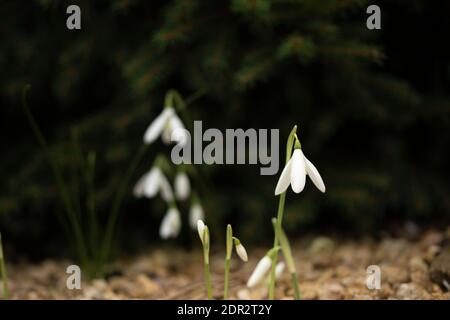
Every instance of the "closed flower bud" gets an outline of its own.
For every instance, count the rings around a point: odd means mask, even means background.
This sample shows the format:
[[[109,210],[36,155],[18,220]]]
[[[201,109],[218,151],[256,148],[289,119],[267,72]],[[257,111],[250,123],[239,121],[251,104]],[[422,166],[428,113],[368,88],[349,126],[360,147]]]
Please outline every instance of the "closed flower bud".
[[[178,236],[181,226],[181,220],[179,211],[175,207],[171,207],[166,214],[163,219],[160,228],[160,235],[162,239],[174,238]]]
[[[249,261],[248,260],[248,258],[246,250],[244,246],[240,243],[239,244],[235,246],[236,250],[236,252],[241,259],[245,262]]]
[[[188,176],[185,172],[178,172],[176,176],[175,177],[174,185],[176,198],[179,200],[185,200],[189,197],[190,193],[190,184]]]
[[[271,267],[272,261],[270,257],[266,255],[259,261],[249,279],[247,283],[247,287],[251,288],[255,286],[263,280],[266,274],[269,270]]]

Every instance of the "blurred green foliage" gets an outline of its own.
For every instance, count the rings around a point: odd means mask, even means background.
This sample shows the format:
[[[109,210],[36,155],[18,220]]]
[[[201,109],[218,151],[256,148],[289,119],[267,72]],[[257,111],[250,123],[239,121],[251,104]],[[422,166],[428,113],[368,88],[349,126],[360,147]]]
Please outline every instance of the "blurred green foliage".
[[[292,233],[306,228],[336,226],[362,231],[375,230],[391,219],[412,219],[420,222],[449,221],[450,206],[448,181],[450,102],[450,55],[442,37],[432,40],[437,30],[449,30],[449,23],[444,16],[448,3],[440,2],[441,6],[422,1],[379,2],[382,9],[382,31],[369,31],[365,26],[367,1],[259,0],[208,1],[190,0],[156,1],[132,0],[76,1],[37,0],[33,1],[3,1],[0,5],[0,68],[1,140],[0,228],[20,250],[39,256],[58,250],[62,231],[54,215],[62,210],[48,165],[27,124],[19,104],[20,92],[25,84],[31,84],[29,104],[51,145],[52,152],[69,176],[72,162],[70,132],[75,126],[79,132],[82,150],[96,153],[96,205],[100,212],[107,210],[121,176],[141,144],[145,127],[161,111],[164,94],[169,88],[176,88],[185,96],[205,90],[206,94],[190,107],[193,117],[204,121],[204,127],[229,128],[279,128],[283,141],[294,123],[298,125],[305,153],[317,166],[327,186],[327,193],[323,196],[308,186],[300,196],[287,195],[286,231]],[[213,215],[221,223],[232,223],[244,241],[271,239],[270,218],[275,215],[277,203],[273,193],[278,176],[260,176],[258,166],[206,166],[214,186],[214,202],[203,199],[207,215]],[[159,201],[133,200],[130,193],[121,216],[121,244],[127,249],[156,239],[158,225],[163,213]],[[70,31],[65,28],[66,7],[73,3],[80,5],[82,12],[82,30]],[[148,169],[154,157],[163,148],[159,143],[151,147],[135,178]]]

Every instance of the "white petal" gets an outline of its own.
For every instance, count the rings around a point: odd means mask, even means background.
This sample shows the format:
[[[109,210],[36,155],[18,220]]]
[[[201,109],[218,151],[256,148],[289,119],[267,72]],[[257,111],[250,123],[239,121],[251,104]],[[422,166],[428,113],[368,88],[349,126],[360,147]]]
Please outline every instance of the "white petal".
[[[304,189],[306,178],[305,164],[303,152],[302,153],[301,149],[295,149],[292,157],[292,161],[291,178],[290,176],[292,190],[296,193],[299,193]]]
[[[197,230],[201,241],[203,242],[203,238],[205,227],[205,225],[203,221],[202,220],[198,220],[197,223]]]
[[[190,184],[189,179],[186,173],[184,172],[180,172],[176,175],[175,179],[174,184],[176,198],[179,200],[185,200],[189,197],[190,193]]]
[[[173,130],[172,129],[171,139],[170,137],[171,142],[175,142],[181,145],[182,146],[186,145],[190,137],[190,134],[188,130],[184,128],[178,128]]]
[[[202,206],[198,203],[194,203],[191,207],[190,209],[189,218],[191,228],[195,229],[197,226],[197,222],[204,219],[204,212]]]
[[[264,256],[258,263],[249,279],[246,286],[250,288],[253,287],[262,281],[265,275],[271,267],[272,260],[267,256]]]
[[[242,260],[246,262],[248,261],[248,256],[245,247],[241,244],[240,244],[236,246],[236,251],[238,255]]]
[[[275,190],[275,195],[278,195],[286,191],[290,183],[291,179],[290,180],[291,174],[292,162],[292,158],[291,158],[286,165],[283,170],[277,183]]]
[[[166,202],[169,202],[174,200],[174,196],[173,193],[172,188],[168,180],[165,175],[161,172],[159,181],[159,185],[161,196]]]
[[[166,239],[177,236],[180,230],[181,226],[181,221],[179,211],[175,208],[170,208],[163,219],[160,228],[160,234],[161,238]]]
[[[171,141],[171,134],[172,132],[169,120],[164,127],[162,131],[162,133],[161,137],[164,144],[169,145]]]
[[[138,180],[133,189],[133,195],[138,198],[143,196],[144,194],[145,184],[147,179],[149,175],[149,173],[146,173]]]
[[[159,189],[161,172],[159,168],[155,167],[151,169],[147,175],[146,179],[144,180],[143,191],[143,195],[149,198],[150,198],[154,197],[157,193]]]
[[[326,189],[323,181],[318,171],[314,165],[305,157],[304,156],[305,162],[305,168],[307,173],[314,184],[320,191],[324,193]]]
[[[144,142],[146,143],[150,143],[154,142],[161,133],[167,122],[169,118],[173,115],[174,111],[173,108],[167,107],[169,108],[164,108],[160,115],[157,116],[147,129],[144,135]]]
[[[180,143],[178,144],[184,145],[187,143],[189,136],[189,132],[185,127],[180,119],[177,115],[175,115],[170,119],[172,131],[171,132],[170,141],[173,142]]]
[[[275,268],[275,278],[278,279],[282,274],[285,268],[285,263],[281,261],[282,262],[277,263],[276,267]]]

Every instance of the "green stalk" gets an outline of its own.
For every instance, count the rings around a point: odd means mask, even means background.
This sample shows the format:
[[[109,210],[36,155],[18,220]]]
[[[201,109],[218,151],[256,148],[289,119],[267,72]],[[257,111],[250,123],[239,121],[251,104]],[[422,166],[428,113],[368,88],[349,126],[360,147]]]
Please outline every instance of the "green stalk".
[[[99,251],[99,225],[95,202],[95,192],[94,181],[95,173],[96,153],[93,151],[89,152],[85,158],[79,142],[79,133],[77,128],[73,128],[72,133],[73,147],[75,151],[75,155],[86,186],[86,192],[87,196],[86,207],[88,213],[89,247],[88,249],[97,262]],[[81,213],[80,197],[79,196],[78,190],[76,190],[75,201],[78,204],[77,209]]]
[[[281,229],[280,238],[280,243],[281,247],[289,272],[290,272],[292,285],[294,289],[294,296],[296,300],[300,300],[300,290],[298,285],[297,274],[297,273],[294,261],[290,244],[288,239],[283,229]]]
[[[51,154],[50,149],[37,123],[27,105],[26,94],[30,87],[28,84],[23,90],[22,95],[22,106],[30,125],[49,162],[58,187],[59,192],[66,210],[67,215],[73,231],[77,247],[78,254],[84,267],[89,268],[89,261],[80,224],[72,203],[68,189],[62,177],[60,169]]]
[[[1,277],[3,285],[3,298],[4,300],[8,300],[9,298],[9,293],[8,284],[6,266],[3,251],[2,238],[0,232],[0,269]]]
[[[213,296],[212,295],[212,288],[210,272],[209,263],[210,240],[209,228],[205,225],[202,242],[203,246],[204,262],[204,271],[205,283],[207,290],[207,296],[208,300],[212,300]]]
[[[86,176],[87,198],[88,196],[87,207],[89,214],[90,243],[93,256],[98,258],[98,235],[99,231],[98,220],[97,212],[95,204],[95,188],[94,184],[95,168],[95,161],[96,157],[95,152],[89,152],[87,157]]]
[[[210,272],[209,265],[210,264],[205,262],[204,265],[204,272],[205,280],[207,288],[207,298],[208,300],[212,300],[212,290]]]
[[[284,211],[286,192],[283,192],[280,196],[278,209],[277,216],[275,232],[273,249],[278,248],[279,239],[282,227],[282,222]],[[278,256],[279,255],[275,254],[272,260],[272,264],[271,269],[269,287],[269,299],[272,300],[274,299],[275,285],[275,270]],[[296,133],[297,126],[293,126],[295,127],[292,129],[287,141],[286,152],[286,165],[291,157],[293,145]]]
[[[107,222],[106,229],[102,243],[100,255],[99,267],[103,268],[104,263],[108,260],[110,254],[112,238],[116,224],[120,207],[122,203],[130,182],[132,176],[137,167],[145,154],[145,153],[148,148],[149,144],[143,144],[138,151],[126,173],[121,183],[116,196],[115,196],[111,211]]]
[[[231,257],[233,246],[233,241],[232,228],[230,224],[227,225],[226,240],[226,255],[225,259],[224,290],[224,297],[223,295],[224,300],[228,300],[228,290],[229,274],[231,261]]]
[[[298,284],[297,272],[293,273],[291,271],[291,280],[294,290],[294,296],[295,300],[300,300],[301,295],[300,294],[300,290]]]

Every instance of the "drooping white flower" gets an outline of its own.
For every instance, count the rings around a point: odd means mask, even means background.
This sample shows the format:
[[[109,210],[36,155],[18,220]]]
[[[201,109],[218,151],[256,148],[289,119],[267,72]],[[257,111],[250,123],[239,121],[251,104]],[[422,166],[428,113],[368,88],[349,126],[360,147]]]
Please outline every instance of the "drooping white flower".
[[[283,261],[279,261],[281,262],[278,262],[275,268],[275,278],[277,279],[281,276],[284,271],[285,267],[285,263]]]
[[[155,166],[149,172],[145,174],[139,179],[134,188],[133,191],[134,196],[138,197],[142,197],[144,196],[150,198],[154,197],[160,191],[161,195],[166,202],[172,201],[174,197],[172,189],[168,180],[162,171],[159,167]]]
[[[174,182],[175,194],[177,199],[180,200],[185,200],[189,197],[190,193],[190,184],[188,176],[185,172],[181,171],[176,174]]]
[[[172,188],[168,180],[161,170],[160,178],[159,176],[160,193],[162,198],[167,202],[173,201],[174,199]]]
[[[186,130],[182,122],[175,112],[174,108],[170,107],[166,107],[153,121],[149,126],[146,131],[144,135],[144,142],[148,144],[152,143],[161,135],[164,143],[169,144],[173,141],[178,142],[183,144],[187,141]],[[174,134],[175,131],[178,134]]]
[[[248,260],[248,256],[245,247],[240,243],[235,246],[236,250],[236,252],[241,259],[245,262],[249,261]]]
[[[253,287],[262,281],[267,273],[271,267],[272,261],[270,257],[266,255],[258,262],[256,266],[247,283],[247,287],[251,288]]]
[[[178,236],[181,226],[181,220],[179,210],[174,207],[170,207],[163,219],[161,223],[159,232],[162,239],[174,238]]]
[[[163,109],[163,110],[153,121],[148,127],[144,135],[144,142],[148,144],[149,144],[155,141],[162,132],[169,120],[174,114],[175,112],[173,108],[171,107],[167,107]]]
[[[303,152],[300,148],[296,148],[293,153],[292,158],[288,162],[284,168],[281,174],[275,189],[275,195],[278,195],[286,191],[289,185],[291,185],[292,189],[295,193],[300,193],[304,188],[306,180],[306,175],[308,175],[314,184],[321,192],[325,192],[325,186],[321,177],[318,171],[314,165],[304,156]]]
[[[204,213],[203,208],[200,203],[197,202],[191,205],[189,216],[189,221],[191,228],[195,229],[197,226],[197,222],[204,219]]]
[[[197,223],[197,230],[201,241],[203,242],[204,233],[205,229],[205,225],[203,221],[202,220],[198,220]]]
[[[281,276],[284,271],[285,267],[285,263],[282,261],[281,261],[277,263],[275,267],[275,279],[278,280]],[[266,278],[266,281],[267,285],[270,285],[270,272]]]

